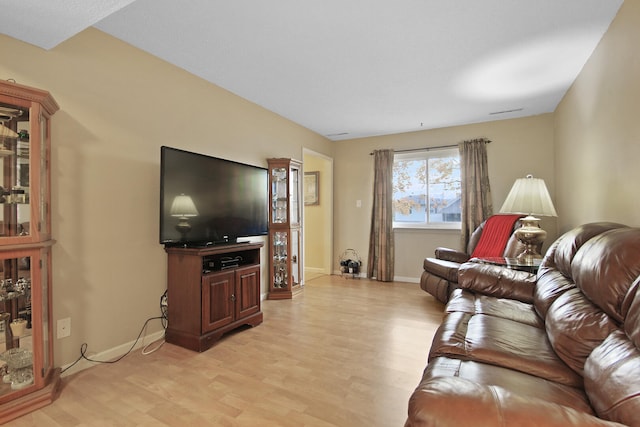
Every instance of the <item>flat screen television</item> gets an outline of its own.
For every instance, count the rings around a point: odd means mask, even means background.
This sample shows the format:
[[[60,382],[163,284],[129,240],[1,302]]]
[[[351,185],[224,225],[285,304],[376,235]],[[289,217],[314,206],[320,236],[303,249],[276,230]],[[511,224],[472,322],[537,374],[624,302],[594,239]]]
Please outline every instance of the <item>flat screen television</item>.
[[[164,146],[161,146],[160,198],[160,243],[169,246],[199,247],[217,244],[236,243],[238,238],[268,234],[268,169]]]

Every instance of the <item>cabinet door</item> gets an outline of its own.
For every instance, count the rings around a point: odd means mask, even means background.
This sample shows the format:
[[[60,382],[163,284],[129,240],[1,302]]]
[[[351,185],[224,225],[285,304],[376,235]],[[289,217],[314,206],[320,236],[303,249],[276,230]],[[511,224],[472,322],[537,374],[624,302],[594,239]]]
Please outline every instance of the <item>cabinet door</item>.
[[[301,281],[300,278],[301,264],[299,263],[300,253],[300,233],[298,229],[292,229],[291,232],[290,246],[289,251],[291,263],[291,278],[292,286],[300,285]]]
[[[33,148],[39,146],[37,137],[32,137],[30,143],[30,135],[36,127],[31,125],[30,114],[33,110],[40,111],[35,105],[32,109],[24,106],[11,105],[0,102],[0,115],[9,119],[0,121],[0,203],[2,207],[0,211],[0,236],[4,240],[24,243],[25,240],[32,240],[29,236],[38,226],[39,222],[31,217],[32,212],[29,195],[35,188],[30,177],[35,172],[31,164]],[[37,189],[35,195],[37,199]]]
[[[242,318],[260,311],[260,270],[259,266],[250,266],[236,270],[236,296],[235,301],[236,319]]]
[[[290,170],[290,186],[289,190],[290,216],[290,223],[293,225],[299,225],[301,221],[300,208],[300,188],[300,171],[299,167],[292,164]]]
[[[7,372],[0,382],[0,403],[4,403],[14,398],[24,389],[28,388],[32,391],[43,383],[44,378],[40,375],[42,363],[42,352],[49,356],[42,344],[42,329],[38,320],[31,317],[32,296],[36,294],[35,299],[40,300],[40,280],[32,266],[39,264],[38,250],[0,254],[0,263],[2,267],[0,274],[0,363]],[[36,314],[39,318],[40,311],[36,309]]]
[[[224,326],[234,321],[234,306],[233,302],[234,296],[234,282],[235,280],[233,271],[226,271],[203,276],[202,282],[202,333],[208,332]]]
[[[271,213],[270,220],[272,224],[285,224],[289,222],[288,211],[288,178],[287,169],[284,167],[275,167],[271,169]]]
[[[0,81],[0,165],[0,245],[19,244],[31,242],[40,242],[50,239],[50,170],[49,166],[50,150],[50,128],[49,117],[59,108],[48,92]]]
[[[289,289],[289,275],[287,250],[288,248],[288,231],[272,231],[270,235],[271,261],[270,259],[271,271],[271,278],[270,291],[282,289]]]

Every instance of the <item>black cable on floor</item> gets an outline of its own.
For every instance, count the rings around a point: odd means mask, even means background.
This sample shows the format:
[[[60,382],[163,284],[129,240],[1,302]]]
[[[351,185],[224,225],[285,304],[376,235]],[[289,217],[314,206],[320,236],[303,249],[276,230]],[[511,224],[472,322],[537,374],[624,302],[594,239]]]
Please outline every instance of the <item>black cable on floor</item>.
[[[80,350],[80,356],[71,364],[61,371],[62,374],[83,359],[93,363],[110,364],[117,363],[132,352],[145,330],[149,322],[153,320],[160,320],[165,331],[167,327],[167,292],[166,290],[160,299],[160,308],[162,315],[157,317],[153,317],[146,320],[131,348],[125,353],[116,359],[108,361],[103,361],[90,358],[86,355],[88,347],[87,343],[82,343]],[[145,352],[147,345],[143,350],[143,354],[149,354],[161,347],[164,341],[156,348],[150,352]]]

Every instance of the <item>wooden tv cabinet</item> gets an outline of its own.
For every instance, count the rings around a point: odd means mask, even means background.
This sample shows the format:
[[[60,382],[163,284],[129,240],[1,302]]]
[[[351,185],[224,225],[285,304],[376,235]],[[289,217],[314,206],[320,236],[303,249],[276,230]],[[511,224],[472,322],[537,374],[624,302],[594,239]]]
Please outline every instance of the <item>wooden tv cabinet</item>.
[[[168,321],[165,338],[166,342],[178,345],[199,352],[207,350],[226,333],[243,325],[258,326],[263,320],[260,296],[260,250],[264,243],[239,243],[201,248],[165,247],[168,257],[167,311]]]

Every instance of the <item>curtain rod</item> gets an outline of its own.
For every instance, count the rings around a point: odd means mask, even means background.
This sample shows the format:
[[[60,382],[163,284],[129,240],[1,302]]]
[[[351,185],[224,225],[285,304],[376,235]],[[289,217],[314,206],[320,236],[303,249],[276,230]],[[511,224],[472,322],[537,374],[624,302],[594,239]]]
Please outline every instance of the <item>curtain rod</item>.
[[[424,151],[428,151],[436,149],[454,148],[458,148],[458,144],[450,144],[452,145],[447,145],[437,146],[422,148],[409,149],[399,150],[394,150],[393,149],[394,153],[415,152]],[[491,141],[486,139],[486,143],[490,143]],[[371,152],[368,154],[373,155],[374,153],[375,152]]]

